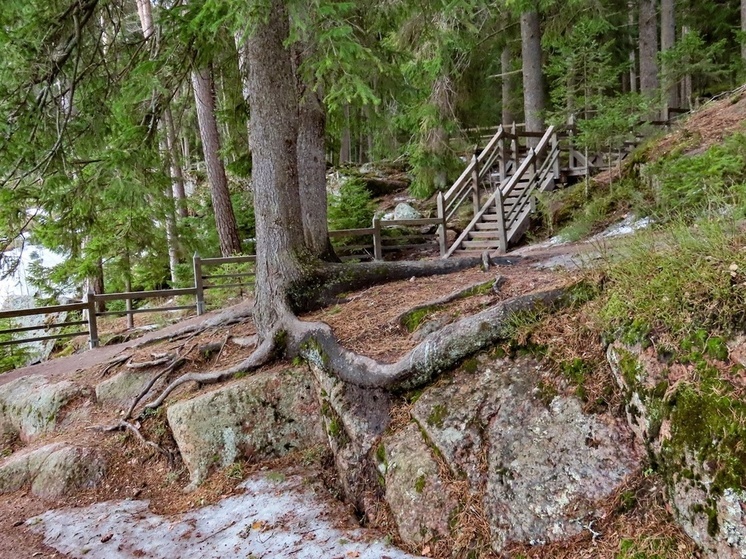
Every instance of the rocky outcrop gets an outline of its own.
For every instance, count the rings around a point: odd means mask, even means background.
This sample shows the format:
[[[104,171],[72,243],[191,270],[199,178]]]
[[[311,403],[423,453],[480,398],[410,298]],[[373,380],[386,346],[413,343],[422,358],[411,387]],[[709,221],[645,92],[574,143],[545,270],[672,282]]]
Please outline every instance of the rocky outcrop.
[[[261,372],[224,387],[169,406],[167,413],[168,422],[185,464],[189,470],[193,488],[202,482],[213,466],[226,467],[238,459],[244,459],[254,462],[281,456],[291,451],[309,448],[319,444],[324,440],[321,428],[320,412],[312,384],[312,378],[308,373],[297,369]]]
[[[7,437],[14,434],[24,442],[28,442],[55,429],[61,418],[60,414],[65,407],[76,398],[82,395],[81,389],[70,381],[63,381],[56,383],[51,383],[45,378],[41,376],[26,376],[10,382],[0,387],[0,432]]]
[[[56,499],[78,490],[94,487],[104,476],[105,466],[103,458],[99,452],[93,449],[56,443],[33,450],[20,451],[0,463],[0,493],[12,492],[29,485],[32,494],[45,499]]]
[[[499,553],[512,543],[538,543],[563,540],[582,531],[600,512],[598,503],[613,493],[628,476],[640,468],[640,454],[625,425],[609,417],[584,414],[577,399],[557,396],[548,402],[539,393],[541,365],[532,360],[491,360],[482,357],[469,363],[449,379],[425,390],[412,409],[412,416],[418,423],[383,439],[383,452],[378,454],[386,485],[386,499],[397,521],[402,538],[408,543],[420,543],[422,536],[446,537],[450,520],[458,511],[457,504],[450,499],[447,480],[443,480],[433,456],[441,455],[454,480],[466,478],[472,494],[479,497],[490,526],[492,548]]]
[[[706,556],[721,559],[745,559],[746,553],[746,494],[742,489],[746,470],[746,455],[742,449],[743,440],[746,435],[746,406],[739,397],[732,395],[717,369],[708,368],[701,354],[696,356],[699,364],[660,361],[654,351],[617,343],[609,347],[608,356],[616,381],[625,393],[627,416],[635,434],[645,446],[667,481],[668,497],[677,520],[684,530],[702,549]],[[686,381],[696,372],[698,378],[696,385]],[[734,349],[732,355],[739,359]]]
[[[378,473],[371,459],[380,438],[390,423],[390,413],[394,400],[391,394],[384,390],[363,388],[341,382],[320,367],[311,366],[316,382],[317,396],[321,404],[322,418],[329,446],[333,455],[339,485],[343,496],[361,512],[372,513],[381,495],[381,490],[378,480]]]
[[[99,404],[108,407],[112,407],[122,410],[127,410],[137,396],[144,390],[154,377],[161,373],[158,371],[143,371],[125,370],[101,382],[95,387],[96,400]]]
[[[450,521],[454,518],[459,506],[457,497],[440,474],[439,467],[416,425],[410,424],[401,431],[383,438],[378,456],[381,461],[379,466],[385,482],[385,498],[392,512],[401,538],[409,545],[417,545],[450,537]]]

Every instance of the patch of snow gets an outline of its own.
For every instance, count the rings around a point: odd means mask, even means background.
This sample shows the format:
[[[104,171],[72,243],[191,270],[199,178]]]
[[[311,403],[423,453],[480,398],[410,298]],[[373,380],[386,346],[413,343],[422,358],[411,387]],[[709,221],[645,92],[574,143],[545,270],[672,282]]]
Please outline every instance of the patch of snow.
[[[624,219],[620,222],[611,226],[604,231],[592,237],[589,241],[596,241],[608,238],[629,235],[639,230],[644,229],[652,225],[653,221],[652,219],[648,217],[640,219],[631,214],[627,214]]]
[[[280,482],[274,482],[264,475],[257,475],[242,483],[245,493],[227,498],[214,505],[171,517],[149,513],[147,501],[130,500],[105,502],[86,507],[51,510],[25,522],[32,530],[43,535],[45,544],[78,559],[129,559],[133,557],[197,559],[223,559],[229,557],[248,557],[282,559],[311,559],[341,557],[355,557],[361,559],[410,559],[417,557],[370,537],[376,533],[358,528],[339,528],[341,507],[336,509],[322,499],[301,476],[292,475]]]

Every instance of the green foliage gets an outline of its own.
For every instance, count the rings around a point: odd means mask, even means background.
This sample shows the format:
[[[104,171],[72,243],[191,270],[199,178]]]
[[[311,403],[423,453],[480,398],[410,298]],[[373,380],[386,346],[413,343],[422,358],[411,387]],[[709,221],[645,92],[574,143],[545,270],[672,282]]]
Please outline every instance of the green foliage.
[[[651,537],[643,540],[633,539],[621,539],[618,552],[615,556],[615,559],[674,559],[680,556],[677,546],[677,542],[671,538],[661,537]]]
[[[675,86],[687,75],[694,75],[698,76],[700,83],[711,83],[720,81],[728,75],[729,70],[725,55],[726,49],[726,38],[708,44],[699,32],[694,31],[681,36],[672,48],[660,54],[664,70],[662,79],[664,88]]]
[[[744,200],[746,200],[746,134],[736,134],[725,139],[723,143],[714,145],[701,154],[693,155],[674,153],[658,161],[649,167],[645,174],[654,185],[657,198],[656,212],[660,218],[665,219],[672,215],[690,219],[698,215],[709,214],[718,215],[725,211],[733,213],[735,217],[743,216]]]
[[[665,332],[676,340],[682,340],[693,335],[700,329],[707,330],[711,335],[728,334],[743,328],[746,324],[746,255],[742,249],[746,241],[746,234],[732,222],[723,219],[700,221],[692,227],[680,222],[664,234],[650,233],[639,235],[630,244],[623,258],[608,265],[604,307],[600,315],[609,331],[629,331],[642,326],[652,337]]]
[[[22,344],[14,345],[0,346],[0,373],[2,373],[26,365],[33,352],[29,349],[27,345]],[[6,319],[0,319],[0,342],[7,342],[17,338],[14,334],[6,333],[2,333],[2,331],[12,329],[16,326],[13,320]]]
[[[341,185],[338,193],[330,195],[328,199],[328,218],[330,230],[350,229],[370,227],[375,210],[375,206],[369,192],[362,181],[352,177]]]

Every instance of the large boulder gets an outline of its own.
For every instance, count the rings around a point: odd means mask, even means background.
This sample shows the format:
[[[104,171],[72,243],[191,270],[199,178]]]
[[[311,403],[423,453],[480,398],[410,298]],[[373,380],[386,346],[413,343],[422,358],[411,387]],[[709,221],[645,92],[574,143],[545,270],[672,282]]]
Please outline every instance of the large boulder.
[[[94,449],[67,445],[62,443],[54,443],[37,449],[19,451],[0,463],[0,494],[15,491],[29,485],[33,495],[46,499],[56,499],[78,490],[93,487],[103,479],[105,471],[105,463],[100,453]]]
[[[385,498],[393,514],[401,539],[408,545],[420,545],[430,541],[450,537],[449,521],[453,518],[459,507],[457,496],[450,488],[447,480],[442,479],[438,464],[433,456],[433,451],[424,440],[416,424],[409,424],[403,429],[383,438],[378,456],[381,461],[380,468],[385,481]]]
[[[676,519],[683,529],[702,549],[706,557],[729,559],[746,559],[746,494],[743,489],[746,478],[746,453],[742,448],[746,432],[746,406],[741,397],[730,388],[724,373],[708,366],[700,354],[698,364],[668,359],[662,362],[653,349],[615,343],[609,347],[607,357],[617,382],[625,394],[628,420],[635,434],[654,458],[667,482],[669,500]],[[731,345],[730,358],[742,361],[742,340],[735,340]]]
[[[66,406],[83,394],[81,388],[69,381],[63,381],[56,383],[50,383],[45,377],[36,375],[23,377],[10,382],[0,387],[0,431],[6,436],[11,433],[16,434],[24,442],[28,442],[42,435],[53,431],[62,418],[61,414]]]
[[[443,457],[455,476],[466,476],[473,492],[483,494],[483,507],[490,525],[492,547],[499,553],[512,543],[539,543],[563,540],[580,532],[601,511],[597,503],[612,494],[630,474],[639,469],[641,456],[626,426],[610,417],[584,414],[579,400],[558,395],[548,401],[537,387],[541,384],[541,364],[528,358],[514,361],[482,359],[471,362],[449,380],[425,391],[414,406],[412,414],[427,437]]]
[[[261,372],[224,387],[168,406],[167,417],[172,433],[191,476],[191,489],[201,483],[209,473],[211,466],[225,467],[241,458],[256,462],[281,456],[291,451],[305,449],[318,445],[324,440],[321,425],[319,406],[316,399],[311,376],[306,372],[296,369]]]

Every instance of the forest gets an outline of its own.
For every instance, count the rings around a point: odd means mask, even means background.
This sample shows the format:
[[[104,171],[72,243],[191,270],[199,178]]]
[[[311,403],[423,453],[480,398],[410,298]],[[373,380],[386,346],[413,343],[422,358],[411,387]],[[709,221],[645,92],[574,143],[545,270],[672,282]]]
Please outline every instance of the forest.
[[[474,147],[479,128],[519,122],[532,131],[577,118],[580,146],[600,151],[630,134],[642,119],[661,119],[739,84],[744,74],[744,5],[734,1],[505,0],[491,3],[474,0],[367,3],[319,0],[301,2],[200,0],[152,3],[146,0],[6,1],[0,9],[0,40],[4,54],[0,70],[0,177],[0,252],[31,242],[63,254],[66,260],[52,269],[35,271],[36,282],[52,296],[65,285],[88,286],[100,293],[176,284],[189,273],[188,259],[195,251],[203,255],[253,253],[257,242],[255,199],[260,147],[249,142],[249,129],[263,102],[277,101],[273,127],[287,125],[297,144],[297,169],[307,242],[313,254],[328,254],[326,168],[384,161],[404,163],[411,179],[410,193],[424,199],[448,187],[463,167],[462,156]],[[288,21],[281,40],[289,76],[279,89],[292,89],[293,99],[285,101],[257,89],[252,100],[252,67],[257,67],[250,41],[280,17]],[[13,270],[13,258],[2,260],[3,274]]]

